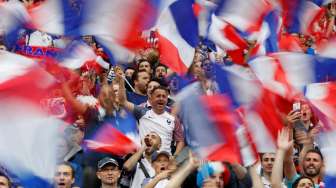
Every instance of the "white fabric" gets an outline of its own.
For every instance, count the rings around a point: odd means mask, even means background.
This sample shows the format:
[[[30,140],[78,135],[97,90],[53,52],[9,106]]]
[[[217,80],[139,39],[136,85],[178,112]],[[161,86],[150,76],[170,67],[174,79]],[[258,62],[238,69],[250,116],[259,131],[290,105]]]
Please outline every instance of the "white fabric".
[[[139,123],[139,128],[140,136],[141,140],[143,140],[145,136],[149,133],[153,131],[157,133],[161,138],[161,146],[160,151],[165,151],[171,153],[171,143],[173,139],[173,133],[175,126],[175,117],[171,115],[167,112],[163,112],[165,113],[159,115],[157,114],[152,110],[148,110],[145,114],[145,115],[140,118]]]
[[[53,40],[51,36],[46,33],[38,31],[36,31],[32,33],[28,39],[27,37],[27,44],[30,46],[39,46],[48,47],[52,46],[52,40]]]
[[[140,188],[142,183],[146,177],[145,176],[142,169],[141,170],[140,165],[141,164],[137,163],[136,170],[132,181],[131,188]],[[155,172],[151,165],[151,163],[146,159],[144,158],[140,160],[142,162],[150,177],[151,177],[155,176]]]

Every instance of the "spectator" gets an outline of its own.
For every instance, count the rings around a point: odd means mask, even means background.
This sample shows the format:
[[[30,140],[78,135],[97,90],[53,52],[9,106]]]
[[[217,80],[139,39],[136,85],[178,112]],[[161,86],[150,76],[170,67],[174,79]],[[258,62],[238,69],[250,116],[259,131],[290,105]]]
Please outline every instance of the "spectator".
[[[55,188],[71,188],[73,183],[74,183],[75,179],[74,178],[75,176],[75,172],[73,168],[70,163],[66,162],[60,163],[57,167],[56,173],[54,177],[54,184]]]
[[[150,63],[145,59],[141,59],[140,61],[139,59],[138,65],[138,69],[136,70],[141,71],[145,71],[149,73],[150,74],[152,74],[152,67]]]
[[[156,133],[154,132],[150,132],[150,133],[146,135],[143,141],[142,146],[139,150],[128,159],[124,164],[124,170],[129,172],[135,169],[135,172],[134,177],[131,184],[131,188],[135,188],[140,187],[141,183],[143,182],[145,178],[149,178],[154,176],[155,172],[151,165],[152,160],[150,159],[154,152],[157,152],[161,145],[161,140],[160,136]]]
[[[167,152],[163,151],[157,153],[153,153],[151,161],[152,161],[152,166],[155,171],[155,176],[153,177],[147,178],[143,181],[142,186],[142,188],[165,188],[169,182],[169,179],[172,174],[176,169],[176,168],[170,159],[171,155]]]
[[[293,187],[291,188],[314,188],[314,183],[312,179],[307,177],[301,177],[299,178],[293,183]]]
[[[168,113],[165,109],[167,105],[168,99],[168,92],[167,88],[161,86],[154,88],[150,96],[150,103],[152,107],[151,109],[144,107],[140,107],[126,100],[125,93],[125,87],[121,84],[120,91],[121,91],[119,101],[126,109],[134,114],[136,118],[139,122],[139,128],[140,138],[142,139],[150,132],[154,131],[158,133],[162,140],[162,145],[160,150],[166,151],[170,153],[172,152],[172,142],[175,141],[176,143],[176,150],[174,155],[176,155],[183,149],[184,145],[184,139],[181,125],[177,118]],[[119,83],[123,84],[123,82]]]
[[[101,182],[101,188],[117,188],[119,187],[118,183],[121,173],[119,164],[116,159],[111,158],[107,157],[102,159],[98,162],[98,170],[96,174],[98,178]]]
[[[125,84],[126,86],[126,88],[128,92],[132,92],[133,90],[134,82],[133,84],[132,78],[135,71],[136,70],[132,67],[127,67],[124,71],[126,81],[125,79],[125,82],[129,82]]]
[[[321,182],[323,163],[323,157],[320,151],[313,149],[308,150],[306,145],[300,154],[300,159],[299,163],[303,170],[301,175],[297,174],[292,157],[292,149],[293,141],[290,140],[290,128],[286,128],[279,133],[278,138],[278,148],[274,165],[272,173],[272,188],[282,187],[282,177],[283,171],[285,176],[285,181],[288,188],[293,187],[294,183],[301,177],[307,177],[313,180],[314,184],[315,184],[315,188],[319,188]]]
[[[11,182],[10,180],[5,174],[1,173],[0,174],[0,188],[11,188],[12,184],[11,186]]]
[[[271,181],[271,177],[273,166],[275,159],[275,153],[264,153],[262,154],[261,155],[261,167],[262,165],[261,178],[262,182],[265,188],[272,188]],[[283,183],[283,188],[287,188],[286,187]]]
[[[147,96],[147,87],[148,83],[150,80],[150,75],[147,71],[141,70],[143,71],[136,71],[133,75],[132,82],[133,80],[135,92],[127,92],[127,99],[131,102],[137,105],[138,105],[147,101],[148,97]]]
[[[154,78],[161,79],[159,80],[164,80],[166,78],[167,74],[167,67],[165,65],[161,64],[160,64],[156,66],[154,70]]]

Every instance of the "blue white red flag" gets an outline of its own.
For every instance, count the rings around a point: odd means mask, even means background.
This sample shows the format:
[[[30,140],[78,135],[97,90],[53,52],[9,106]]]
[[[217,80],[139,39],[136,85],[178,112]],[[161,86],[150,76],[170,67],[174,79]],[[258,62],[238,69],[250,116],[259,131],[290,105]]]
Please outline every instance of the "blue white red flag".
[[[157,30],[158,44],[158,49],[161,55],[160,58],[160,62],[166,65],[178,74],[182,74],[187,72],[187,70],[191,64],[194,57],[195,49],[194,49],[198,44],[198,27],[197,20],[195,16],[192,8],[193,2],[192,0],[177,0],[172,3],[162,11],[154,28]]]

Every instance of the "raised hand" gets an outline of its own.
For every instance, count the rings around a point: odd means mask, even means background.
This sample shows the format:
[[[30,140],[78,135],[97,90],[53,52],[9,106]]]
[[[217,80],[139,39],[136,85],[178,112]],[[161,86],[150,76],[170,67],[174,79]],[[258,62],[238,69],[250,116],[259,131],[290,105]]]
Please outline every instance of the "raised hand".
[[[290,141],[290,129],[288,128],[284,128],[278,133],[277,142],[278,148],[281,150],[288,151],[293,145],[293,140]]]
[[[292,125],[295,121],[300,120],[301,116],[301,115],[300,111],[299,111],[294,110],[290,111],[286,117],[287,124],[288,123]]]

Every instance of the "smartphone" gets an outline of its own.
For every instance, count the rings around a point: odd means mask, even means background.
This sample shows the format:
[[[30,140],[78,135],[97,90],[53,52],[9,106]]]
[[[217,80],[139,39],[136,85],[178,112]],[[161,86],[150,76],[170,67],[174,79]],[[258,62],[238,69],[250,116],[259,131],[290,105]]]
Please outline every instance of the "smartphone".
[[[301,107],[300,102],[295,102],[293,105],[293,110],[296,111],[300,111]]]

